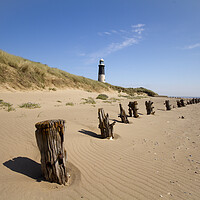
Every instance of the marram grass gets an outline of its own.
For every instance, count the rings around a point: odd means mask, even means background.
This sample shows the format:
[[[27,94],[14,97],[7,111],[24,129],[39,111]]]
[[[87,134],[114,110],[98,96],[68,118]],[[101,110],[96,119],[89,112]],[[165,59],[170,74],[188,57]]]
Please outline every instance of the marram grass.
[[[18,106],[21,108],[31,109],[40,108],[41,107],[40,104],[39,104],[28,102],[29,103],[24,103]]]
[[[81,76],[77,76],[61,70],[47,66],[46,64],[42,64],[38,62],[31,61],[21,57],[12,55],[0,50],[0,86],[8,86],[13,89],[34,90],[43,90],[43,89],[55,91],[58,89],[69,88],[84,89],[85,91],[96,92],[103,92],[111,90],[126,93],[131,96],[134,96],[135,93],[140,94],[145,93],[150,96],[154,96],[158,94],[150,90],[141,87],[139,88],[125,88],[117,86],[112,85],[107,83],[103,83],[90,79]]]
[[[5,102],[2,100],[0,100],[0,109],[3,109],[9,112],[11,111],[15,111],[15,108],[13,108],[13,104],[7,103],[9,102]]]

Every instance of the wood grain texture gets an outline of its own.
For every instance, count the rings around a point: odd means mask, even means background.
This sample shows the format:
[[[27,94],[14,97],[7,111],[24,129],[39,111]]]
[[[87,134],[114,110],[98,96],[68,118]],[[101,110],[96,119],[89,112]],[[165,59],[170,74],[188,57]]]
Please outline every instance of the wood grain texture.
[[[51,182],[53,182],[66,185],[65,184],[67,181],[66,159],[66,152],[64,148],[63,149],[64,137],[65,121],[63,120],[48,120],[46,121],[38,122],[35,126],[37,130],[36,130],[35,134],[36,136],[37,144],[39,148],[41,156],[41,167],[42,173],[45,179]]]

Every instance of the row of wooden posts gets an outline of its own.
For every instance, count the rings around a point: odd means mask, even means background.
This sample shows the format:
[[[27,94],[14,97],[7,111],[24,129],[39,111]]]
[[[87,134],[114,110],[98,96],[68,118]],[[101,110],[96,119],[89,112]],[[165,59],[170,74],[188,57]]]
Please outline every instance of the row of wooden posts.
[[[64,147],[64,140],[65,120],[60,119],[56,120],[50,120],[39,122],[35,124],[36,130],[35,134],[38,147],[40,151],[41,157],[41,169],[43,177],[48,181],[53,182],[60,184],[64,184],[65,185],[68,181],[70,176],[68,175],[66,166],[67,160],[67,155],[66,151]],[[116,122],[110,124],[109,119],[109,115],[104,113],[103,107],[98,109],[99,126],[101,133],[102,138],[114,138],[113,130],[113,126],[114,126]],[[137,105],[138,105],[137,101],[129,102],[128,107],[129,116],[137,118],[139,117]],[[124,109],[123,109],[121,104],[119,104],[120,108],[120,112],[119,116],[123,123],[129,123],[127,116]],[[154,114],[153,107],[153,101],[147,101],[145,102],[147,113],[147,115]],[[200,103],[200,99],[191,99],[187,101],[187,104]],[[185,106],[186,104],[182,98],[181,100],[177,100],[177,106],[180,107]],[[171,106],[168,99],[165,102],[166,110],[171,110]]]
[[[109,122],[109,115],[107,114],[105,115],[103,108],[99,108],[98,110],[99,126],[101,133],[102,138],[114,138],[113,129],[113,125],[114,127],[115,123],[114,121],[111,125]],[[137,105],[138,105],[138,102],[136,101],[132,102],[129,102],[128,107],[129,117],[133,117],[137,118],[139,117]],[[128,117],[126,114],[126,113],[121,104],[119,104],[120,110],[119,118],[120,116],[122,123],[129,123]],[[153,102],[151,101],[147,101],[145,102],[147,113],[147,115],[154,114],[155,114],[155,111],[153,111]]]
[[[113,129],[113,125],[114,127],[115,123],[114,121],[111,125],[109,122],[109,116],[107,113],[105,116],[103,108],[100,108],[99,110],[98,108],[99,127],[100,129],[102,138],[114,138]],[[134,102],[129,102],[128,107],[129,117],[133,117],[137,118],[139,117],[138,110],[138,106],[137,108],[138,102],[136,101],[132,101]],[[184,99],[177,100],[177,106],[179,107],[183,107],[187,104],[190,105],[188,104],[200,103],[200,98],[195,98],[191,99],[188,99],[186,103],[184,100]],[[119,117],[121,118],[121,122],[126,124],[129,123],[128,116],[123,108],[121,104],[119,104],[120,110],[120,112]],[[146,111],[147,111],[147,115],[154,114],[156,114],[155,113],[152,101],[145,101]],[[166,100],[164,103],[165,107],[166,105],[166,110],[171,110],[172,108],[172,104],[171,106],[169,100]],[[175,107],[174,105],[173,107]]]
[[[133,117],[137,118],[139,117],[137,105],[138,105],[138,102],[136,101],[132,102],[129,102],[128,107],[129,117]],[[147,115],[154,114],[155,114],[155,110],[154,112],[153,108],[154,110],[153,103],[152,101],[145,101],[146,111],[147,111]],[[127,116],[124,109],[123,109],[121,104],[119,104],[120,108],[120,112],[119,116],[121,119],[122,123],[129,123]]]

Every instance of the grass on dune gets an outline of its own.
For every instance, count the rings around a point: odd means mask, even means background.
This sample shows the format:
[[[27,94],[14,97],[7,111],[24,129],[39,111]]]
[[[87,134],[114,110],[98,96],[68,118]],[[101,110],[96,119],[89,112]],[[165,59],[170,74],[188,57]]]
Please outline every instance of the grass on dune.
[[[40,108],[41,107],[40,104],[39,104],[28,102],[29,103],[24,103],[18,106],[21,108],[31,109]]]
[[[104,100],[108,99],[108,96],[106,94],[100,94],[95,98],[98,99]]]
[[[64,105],[69,106],[74,106],[74,103],[72,102],[68,102]]]
[[[81,99],[85,101],[81,103],[84,104],[96,104],[95,100],[91,97],[86,98],[88,99],[84,98]]]
[[[9,112],[11,111],[15,111],[15,108],[13,108],[13,104],[7,103],[9,102],[5,102],[2,100],[0,100],[0,109],[3,109]]]
[[[17,56],[12,55],[0,50],[0,83],[6,83],[15,89],[42,89],[49,88],[49,90],[56,91],[56,88],[62,88],[66,87],[71,88],[77,88],[84,89],[90,91],[99,91],[104,90],[108,91],[109,87],[97,81],[80,76],[77,76],[64,71],[60,70],[56,68],[52,68],[44,64],[38,62],[34,62]]]
[[[153,96],[158,95],[150,90],[143,88],[125,88],[117,86],[112,85],[107,83],[103,83],[90,79],[81,76],[77,76],[56,68],[52,68],[44,64],[39,63],[41,62],[36,62],[25,59],[21,57],[12,55],[0,50],[0,85],[4,85],[14,89],[33,90],[50,89],[48,90],[56,91],[56,88],[71,88],[84,89],[85,91],[96,92],[106,91],[113,90],[126,93],[129,95],[134,96],[134,93],[145,93],[149,95],[149,96]]]

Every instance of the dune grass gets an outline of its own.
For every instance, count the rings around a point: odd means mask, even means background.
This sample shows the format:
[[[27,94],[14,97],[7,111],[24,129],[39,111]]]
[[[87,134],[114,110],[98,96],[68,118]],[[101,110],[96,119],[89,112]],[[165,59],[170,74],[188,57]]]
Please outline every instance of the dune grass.
[[[58,89],[54,88],[49,88],[49,91],[56,91]]]
[[[41,107],[40,104],[39,104],[28,102],[29,103],[24,103],[18,106],[21,108],[31,109],[40,108]]]
[[[81,99],[85,101],[81,103],[84,104],[96,104],[95,100],[91,97],[86,98],[88,99],[84,98]]]
[[[9,86],[11,88],[18,90],[18,89],[27,90],[41,90],[46,89],[50,91],[55,91],[58,89],[67,88],[71,88],[84,89],[85,91],[96,92],[101,92],[106,91],[113,90],[126,93],[131,96],[134,96],[134,93],[145,93],[150,96],[154,96],[158,94],[150,90],[141,87],[139,88],[125,88],[118,86],[114,86],[108,83],[104,83],[80,76],[77,76],[61,70],[47,66],[46,64],[42,64],[38,62],[31,61],[18,56],[16,56],[9,54],[4,51],[0,50],[0,85],[5,87]]]
[[[4,100],[0,100],[0,109],[3,109],[9,112],[11,111],[15,111],[15,108],[12,106],[14,105],[7,102],[2,101]]]
[[[66,103],[66,106],[74,106],[74,103],[73,102],[70,102]]]
[[[107,100],[108,98],[109,97],[105,94],[99,94],[96,98],[96,99]]]

